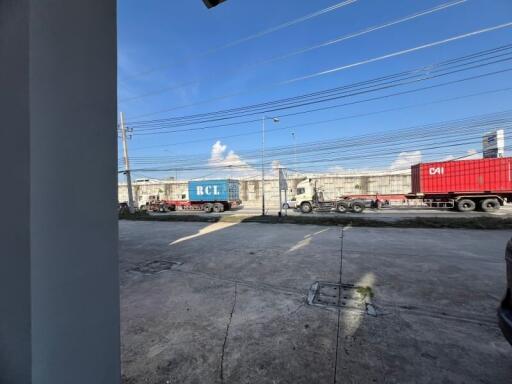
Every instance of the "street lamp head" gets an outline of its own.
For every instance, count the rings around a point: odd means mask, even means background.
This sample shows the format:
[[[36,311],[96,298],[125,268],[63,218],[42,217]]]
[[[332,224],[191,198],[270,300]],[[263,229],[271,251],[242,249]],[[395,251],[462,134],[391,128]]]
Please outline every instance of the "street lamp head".
[[[272,118],[272,119],[274,123],[278,123],[280,121],[279,118],[276,117]]]

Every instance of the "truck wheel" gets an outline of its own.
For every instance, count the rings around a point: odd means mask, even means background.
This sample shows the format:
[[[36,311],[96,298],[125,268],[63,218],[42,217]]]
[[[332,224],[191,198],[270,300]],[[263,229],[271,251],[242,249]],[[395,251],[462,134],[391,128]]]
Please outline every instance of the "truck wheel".
[[[354,202],[351,207],[354,213],[362,213],[364,211],[365,207],[365,205],[363,203],[359,202]]]
[[[218,213],[219,213],[224,211],[224,206],[221,204],[214,204],[213,207],[213,212]]]
[[[500,208],[500,204],[498,200],[498,199],[489,198],[484,200],[480,203],[481,209],[485,212],[492,212],[497,210]]]
[[[210,203],[203,205],[203,210],[205,213],[209,213],[212,212],[213,207],[212,204],[208,204]]]
[[[476,207],[476,203],[473,200],[469,199],[461,199],[461,200],[457,202],[457,209],[461,212],[467,212],[474,211]]]
[[[288,203],[284,203],[282,207],[284,209],[290,209],[289,204]]]
[[[342,213],[346,213],[348,210],[348,208],[346,204],[344,203],[338,203],[337,207],[336,208],[337,212]]]
[[[307,202],[303,202],[300,207],[301,212],[304,213],[311,213],[312,211],[312,207],[311,203]]]

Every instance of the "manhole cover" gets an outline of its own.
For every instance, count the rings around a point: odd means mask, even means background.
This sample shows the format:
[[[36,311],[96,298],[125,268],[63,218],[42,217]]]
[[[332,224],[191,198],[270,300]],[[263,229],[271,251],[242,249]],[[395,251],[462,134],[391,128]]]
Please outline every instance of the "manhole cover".
[[[315,282],[310,288],[308,296],[308,304],[315,306],[360,309],[358,310],[366,311],[367,306],[366,297],[362,292],[360,288],[350,284],[341,284],[326,282]]]
[[[131,271],[147,275],[151,275],[170,270],[174,267],[182,263],[177,262],[161,260],[157,260],[155,261],[151,261],[134,267]]]

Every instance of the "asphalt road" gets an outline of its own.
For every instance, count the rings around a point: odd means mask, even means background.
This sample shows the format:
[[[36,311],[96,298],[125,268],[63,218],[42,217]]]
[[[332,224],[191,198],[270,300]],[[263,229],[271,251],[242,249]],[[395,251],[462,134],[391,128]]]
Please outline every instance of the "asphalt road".
[[[425,217],[440,217],[457,218],[462,217],[466,218],[479,217],[501,217],[512,216],[512,205],[506,205],[496,212],[488,213],[478,211],[468,212],[460,212],[449,210],[422,208],[408,208],[404,207],[375,209],[367,209],[362,213],[357,214],[353,213],[346,213],[342,214],[335,212],[314,212],[307,215],[322,217],[329,216],[364,217],[362,218],[389,220],[406,218]],[[207,215],[211,216],[248,215],[261,215],[261,208],[255,207],[245,207],[225,212],[219,214],[211,213],[204,213],[200,211],[180,211],[164,213],[150,213],[157,215]],[[290,209],[281,211],[283,215],[306,215],[297,210]],[[266,209],[266,215],[278,215],[279,210],[276,208]]]

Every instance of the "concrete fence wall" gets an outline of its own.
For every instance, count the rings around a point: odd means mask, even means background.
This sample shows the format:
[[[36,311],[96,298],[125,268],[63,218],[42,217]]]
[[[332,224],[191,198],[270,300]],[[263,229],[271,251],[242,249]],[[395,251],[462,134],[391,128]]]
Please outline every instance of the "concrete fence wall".
[[[317,181],[317,187],[323,191],[326,199],[334,198],[341,195],[354,194],[403,194],[411,192],[411,177],[410,172],[389,172],[389,173],[334,175],[313,175],[307,176]],[[145,205],[150,195],[157,195],[162,199],[182,199],[187,190],[187,180],[179,181],[133,183],[133,194],[136,206]],[[261,199],[261,180],[250,179],[252,180],[240,180],[240,196],[245,206],[259,206]],[[266,202],[269,207],[279,207],[279,195],[278,178],[269,178],[265,182],[265,192]],[[292,177],[287,178],[288,186],[288,199],[296,194],[297,185],[307,177]],[[119,184],[118,197],[120,202],[127,202],[127,184]]]

